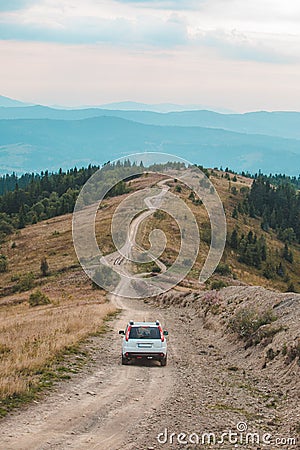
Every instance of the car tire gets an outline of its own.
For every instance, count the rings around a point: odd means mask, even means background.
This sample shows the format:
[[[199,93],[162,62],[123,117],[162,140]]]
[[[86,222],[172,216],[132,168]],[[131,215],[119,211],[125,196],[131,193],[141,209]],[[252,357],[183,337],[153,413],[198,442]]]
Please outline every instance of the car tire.
[[[160,363],[161,361],[161,366],[166,366],[167,364],[167,355],[165,358],[161,359],[161,360]]]
[[[122,365],[128,365],[128,361],[129,363],[128,359],[122,356]]]

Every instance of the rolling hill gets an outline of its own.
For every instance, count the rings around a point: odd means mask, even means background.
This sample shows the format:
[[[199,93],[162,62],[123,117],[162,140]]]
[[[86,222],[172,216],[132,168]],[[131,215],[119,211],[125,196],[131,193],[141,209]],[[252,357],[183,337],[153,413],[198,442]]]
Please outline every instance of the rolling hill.
[[[296,139],[300,139],[300,112],[269,112],[261,111],[242,114],[223,114],[205,110],[191,111],[185,111],[162,113],[152,111],[132,110],[103,109],[97,108],[75,109],[68,110],[51,108],[46,106],[37,105],[35,106],[27,107],[8,108],[0,107],[0,119],[43,119],[76,120],[104,116],[108,116],[117,117],[145,124],[151,125],[185,127],[193,126],[200,127],[215,128],[250,134],[259,134]]]
[[[14,99],[4,96],[0,95],[0,107],[10,108],[21,107],[32,106],[32,104],[23,102],[18,100]]]

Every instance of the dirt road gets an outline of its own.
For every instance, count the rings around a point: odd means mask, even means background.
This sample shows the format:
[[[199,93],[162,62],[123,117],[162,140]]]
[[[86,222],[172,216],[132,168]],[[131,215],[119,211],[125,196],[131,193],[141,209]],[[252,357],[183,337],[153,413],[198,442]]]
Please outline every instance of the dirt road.
[[[246,424],[250,432],[268,433],[275,439],[297,438],[300,417],[299,398],[299,367],[293,366],[286,369],[285,377],[277,370],[262,369],[262,363],[256,349],[251,352],[207,324],[192,307],[186,306],[162,308],[139,301],[126,300],[117,297],[112,300],[124,311],[115,321],[111,331],[102,337],[93,338],[93,361],[80,374],[76,374],[71,380],[64,382],[44,400],[16,413],[1,422],[1,450],[94,449],[116,450],[121,449],[130,450],[188,448],[209,448],[204,445],[193,446],[180,445],[174,440],[165,444],[157,442],[158,433],[197,433],[211,432],[219,436],[226,430],[236,431],[237,424]],[[165,368],[156,363],[122,366],[120,360],[121,338],[116,334],[131,317],[139,319],[160,319],[169,331],[169,361]],[[287,445],[265,445],[261,443],[242,447],[249,449],[297,448],[297,444]],[[226,443],[211,448],[231,449],[235,447]]]
[[[123,308],[123,314],[115,321],[112,331],[104,337],[94,338],[93,345],[96,349],[93,357],[94,361],[90,370],[74,377],[72,381],[61,385],[56,392],[51,394],[46,400],[10,417],[1,424],[1,439],[0,448],[4,450],[13,449],[62,449],[66,448],[83,449],[116,449],[121,448],[121,443],[126,440],[127,430],[142,418],[153,412],[153,408],[159,408],[161,403],[170,395],[173,383],[173,379],[171,375],[172,366],[161,368],[159,364],[127,366],[121,366],[120,361],[121,338],[117,335],[117,331],[124,328],[129,319],[133,317],[138,320],[159,319],[163,321],[163,317],[159,314],[137,302],[130,302],[114,297],[113,301]],[[171,344],[170,351],[171,359],[173,352]]]

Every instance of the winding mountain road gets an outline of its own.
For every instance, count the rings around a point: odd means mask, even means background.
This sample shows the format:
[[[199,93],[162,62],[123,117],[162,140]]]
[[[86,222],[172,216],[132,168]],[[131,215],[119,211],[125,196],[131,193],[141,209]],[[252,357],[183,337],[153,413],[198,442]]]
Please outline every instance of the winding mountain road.
[[[141,302],[120,297],[127,281],[123,279],[118,286],[118,295],[110,295],[111,303],[123,311],[113,323],[113,329],[106,336],[92,339],[96,348],[93,367],[90,372],[75,375],[72,381],[62,383],[59,388],[40,403],[37,402],[27,408],[12,415],[1,423],[1,450],[12,450],[81,449],[118,450],[126,438],[126,431],[137,422],[155,409],[170,395],[172,387],[172,353],[176,350],[170,345],[170,365],[162,369],[157,363],[121,366],[121,340],[117,333],[131,318],[138,321],[159,319],[164,325],[164,318],[153,308],[147,307]],[[158,195],[149,197],[146,204],[150,208],[132,221],[126,246],[121,253],[107,256],[106,260],[126,273],[124,253],[130,255],[140,223],[159,206],[161,198],[169,188],[164,183],[160,183],[161,191]],[[165,266],[160,262],[161,269],[165,271]]]

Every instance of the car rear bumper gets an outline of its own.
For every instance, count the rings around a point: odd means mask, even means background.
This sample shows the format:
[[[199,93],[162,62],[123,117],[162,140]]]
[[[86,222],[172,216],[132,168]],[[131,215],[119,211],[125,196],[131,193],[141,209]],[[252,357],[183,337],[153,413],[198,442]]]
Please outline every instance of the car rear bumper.
[[[125,352],[122,356],[128,359],[144,359],[161,360],[165,358],[166,356],[166,354],[162,352]]]

